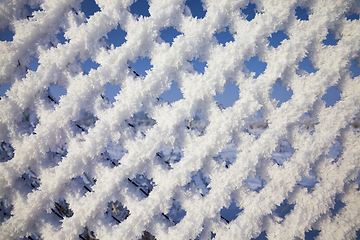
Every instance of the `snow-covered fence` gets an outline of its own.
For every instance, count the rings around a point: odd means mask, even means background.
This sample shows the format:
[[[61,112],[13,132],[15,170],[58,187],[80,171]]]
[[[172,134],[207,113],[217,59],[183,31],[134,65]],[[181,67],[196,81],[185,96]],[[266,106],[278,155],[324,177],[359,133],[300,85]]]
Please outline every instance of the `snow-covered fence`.
[[[203,19],[193,18],[184,0],[149,0],[150,17],[133,16],[128,10],[133,0],[95,0],[101,10],[87,19],[80,10],[80,0],[4,0],[0,6],[0,27],[13,29],[15,33],[13,42],[0,42],[0,84],[11,83],[11,88],[0,102],[0,158],[0,203],[1,219],[0,235],[2,239],[18,239],[23,237],[47,239],[247,239],[255,238],[282,239],[304,238],[305,233],[316,235],[318,239],[353,239],[360,226],[359,160],[360,152],[359,127],[360,77],[354,77],[349,69],[353,59],[359,61],[360,39],[360,23],[345,16],[360,13],[359,0],[289,1],[254,0],[258,13],[250,22],[241,12],[250,2],[246,0],[204,0],[206,15]],[[230,107],[222,108],[213,100],[216,93],[221,93],[230,81],[240,88],[238,100]],[[127,33],[126,42],[116,48],[107,46],[104,36],[119,25]],[[149,57],[153,66],[146,76],[137,76],[128,64],[139,57]],[[292,91],[292,98],[279,106],[270,94],[276,81]],[[158,98],[163,92],[169,90],[172,80],[177,83],[184,97],[170,105]],[[245,62],[255,55],[268,66],[257,78],[245,66]],[[321,98],[332,85],[341,90],[341,98],[332,106],[327,106]],[[171,26],[180,32],[171,45],[160,39],[159,31]],[[103,94],[107,83],[122,87],[113,104],[107,101]],[[221,46],[213,35],[227,27],[235,40]],[[288,36],[277,48],[270,46],[268,37],[281,30]],[[52,85],[63,87],[68,91],[57,104],[48,89]],[[79,62],[90,58],[101,66],[84,75]],[[300,71],[298,65],[307,56],[316,71],[309,73]],[[191,60],[198,58],[207,64],[203,75],[194,71]],[[294,10],[299,6],[308,10],[309,20],[298,20]],[[323,41],[330,31],[339,41],[333,46],[324,45]],[[34,55],[41,63],[35,72],[26,68]],[[31,16],[25,16],[25,4],[42,8]],[[56,35],[61,29],[69,41],[59,44]]]

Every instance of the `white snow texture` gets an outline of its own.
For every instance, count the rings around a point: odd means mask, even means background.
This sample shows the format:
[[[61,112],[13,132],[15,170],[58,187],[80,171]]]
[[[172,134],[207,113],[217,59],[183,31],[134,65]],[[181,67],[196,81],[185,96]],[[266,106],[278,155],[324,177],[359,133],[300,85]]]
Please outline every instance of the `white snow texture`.
[[[360,5],[358,0],[250,0],[256,5],[257,15],[249,22],[241,11],[249,4],[249,0],[204,0],[205,18],[194,18],[183,0],[149,0],[150,17],[134,16],[129,10],[134,0],[95,0],[101,10],[87,19],[80,8],[81,0],[4,0],[0,5],[0,29],[10,28],[15,33],[13,41],[0,41],[0,84],[11,83],[11,88],[0,101],[0,185],[0,239],[140,239],[249,239],[264,235],[269,239],[304,239],[307,233],[317,233],[316,239],[354,239],[360,226],[359,159],[360,155],[359,122],[360,98],[360,77],[353,77],[350,67],[352,59],[359,63],[360,41],[360,22],[345,16],[360,13]],[[213,98],[231,82],[239,87],[239,98],[231,107],[221,108]],[[276,81],[294,92],[291,99],[279,106],[271,94]],[[106,42],[107,33],[119,26],[127,33],[125,42],[120,47],[108,46]],[[145,76],[137,76],[128,63],[144,57],[150,58],[152,67]],[[184,98],[170,104],[158,97],[170,88],[173,80],[180,89]],[[246,69],[245,62],[255,55],[268,66],[258,77]],[[332,106],[327,106],[321,98],[332,85],[341,90],[341,98]],[[113,104],[103,96],[107,82],[122,87]],[[160,38],[160,31],[171,26],[180,32],[171,45]],[[288,37],[276,48],[269,45],[268,37],[281,29]],[[214,35],[227,27],[235,40],[223,45],[218,43]],[[67,93],[56,102],[49,91],[51,85],[64,87]],[[299,63],[306,57],[312,62],[315,72],[309,73],[299,71]],[[100,65],[87,74],[82,71],[80,62],[89,59]],[[203,75],[195,71],[191,61],[198,58],[207,64]],[[298,6],[309,12],[308,20],[298,20],[294,12]],[[339,42],[333,47],[322,42],[330,31]],[[40,64],[35,72],[26,68],[34,56]],[[27,18],[25,4],[39,9]],[[238,211],[232,219],[224,214],[229,207]],[[59,43],[56,36],[61,31],[65,33],[66,43]]]

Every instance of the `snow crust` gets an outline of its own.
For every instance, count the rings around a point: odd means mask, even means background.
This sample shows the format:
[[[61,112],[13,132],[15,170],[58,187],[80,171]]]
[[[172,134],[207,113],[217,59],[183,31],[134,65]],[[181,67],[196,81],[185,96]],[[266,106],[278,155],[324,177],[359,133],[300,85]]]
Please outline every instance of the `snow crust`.
[[[249,0],[207,0],[202,2],[207,15],[201,19],[194,18],[183,0],[149,0],[149,17],[135,16],[129,12],[133,0],[95,0],[101,10],[87,19],[80,9],[81,0],[6,0],[0,7],[0,29],[8,28],[16,33],[12,42],[0,41],[0,84],[11,84],[11,88],[0,101],[0,238],[9,239],[125,239],[252,239],[264,232],[268,239],[303,239],[310,229],[320,230],[317,239],[354,239],[360,226],[359,168],[360,164],[360,77],[353,77],[349,68],[353,59],[359,62],[360,40],[360,21],[345,18],[350,14],[360,14],[360,3],[355,0],[304,1],[290,0],[276,1],[254,0],[257,12],[251,21],[240,11],[248,6]],[[239,98],[231,107],[221,108],[214,99],[217,92],[221,93],[230,81],[240,88]],[[271,95],[273,86],[277,81],[293,92],[292,98],[279,107]],[[116,48],[106,43],[106,34],[118,26],[126,32],[126,42]],[[158,97],[170,88],[172,81],[176,82],[184,97],[170,105]],[[265,71],[257,77],[245,67],[245,62],[255,56],[267,65]],[[152,68],[140,77],[130,66],[138,57],[151,59]],[[329,108],[321,98],[332,85],[341,91],[341,99]],[[160,31],[171,26],[180,33],[171,45],[160,39]],[[103,94],[108,83],[120,86],[121,90],[112,104]],[[281,30],[289,37],[275,48],[269,45],[268,37]],[[232,34],[234,41],[221,45],[213,35],[226,29]],[[65,88],[67,93],[56,102],[48,89],[54,85]],[[101,66],[84,74],[79,62],[89,59]],[[299,64],[306,56],[317,71],[309,73],[299,70]],[[198,58],[207,63],[203,75],[194,70],[191,61]],[[309,20],[298,20],[294,12],[297,7],[308,10]],[[339,41],[335,46],[324,45],[323,41],[330,31]],[[230,218],[222,215],[222,209],[236,209],[237,216]],[[41,8],[30,16],[25,15],[26,4]],[[27,68],[35,56],[40,64],[35,72]],[[67,42],[61,44],[55,36],[62,30]],[[334,214],[335,198],[345,205]]]

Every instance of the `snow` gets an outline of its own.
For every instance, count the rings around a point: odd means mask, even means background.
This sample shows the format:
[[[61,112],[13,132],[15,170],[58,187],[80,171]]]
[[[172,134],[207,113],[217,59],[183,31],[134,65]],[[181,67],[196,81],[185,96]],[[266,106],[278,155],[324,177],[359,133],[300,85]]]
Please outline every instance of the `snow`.
[[[96,0],[100,10],[87,17],[81,12],[79,0],[53,1],[21,1],[5,2],[0,9],[0,30],[8,27],[15,32],[13,41],[0,41],[0,84],[10,84],[10,89],[0,101],[0,222],[0,238],[65,239],[138,239],[144,237],[162,239],[250,239],[265,235],[268,239],[304,239],[312,229],[319,232],[318,239],[354,239],[359,229],[359,153],[360,76],[354,77],[349,68],[360,52],[360,21],[346,18],[349,13],[360,13],[360,6],[356,0],[308,1],[282,1],[278,4],[263,0],[253,1],[203,1],[206,12],[203,18],[194,18],[183,0],[149,1],[149,16],[135,16],[129,10],[134,1]],[[230,83],[239,87],[239,98],[230,106],[223,108],[213,98]],[[291,98],[279,106],[271,94],[277,82],[293,92]],[[126,32],[125,42],[118,46],[107,46],[106,35],[119,26]],[[170,104],[159,97],[174,84],[181,90],[182,98]],[[332,86],[341,92],[340,99],[330,107],[321,99]],[[149,59],[152,67],[140,75],[129,64],[140,59]],[[171,44],[159,40],[161,31],[171,27],[180,33]],[[269,45],[268,37],[281,30],[288,37],[275,48]],[[120,90],[113,103],[103,95],[108,84],[120,86]],[[252,58],[264,63],[264,72],[255,74],[246,64]],[[226,28],[235,40],[220,45],[215,35]],[[63,87],[67,92],[57,100],[49,92],[51,86]],[[27,19],[23,12],[28,3],[41,8]],[[323,45],[329,31],[339,40],[336,45]],[[98,66],[87,73],[82,70],[81,63],[89,60]],[[302,71],[299,65],[305,59],[309,60],[313,68],[310,72]],[[27,68],[34,56],[40,64],[35,72]],[[240,11],[247,8],[256,8],[255,16],[248,17]],[[203,71],[194,70],[193,60],[206,64]],[[337,211],[333,210],[336,198],[345,205]],[[55,38],[61,30],[68,41],[60,42]],[[309,17],[302,19],[297,16],[299,10],[307,12]]]

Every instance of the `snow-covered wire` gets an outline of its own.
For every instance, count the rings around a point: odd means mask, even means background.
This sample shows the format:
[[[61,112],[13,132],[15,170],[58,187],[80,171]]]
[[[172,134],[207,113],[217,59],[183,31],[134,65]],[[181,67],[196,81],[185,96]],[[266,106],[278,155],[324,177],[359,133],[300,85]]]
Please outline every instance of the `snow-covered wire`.
[[[359,227],[359,147],[360,77],[353,77],[349,69],[352,60],[358,59],[360,50],[360,21],[347,19],[347,14],[360,14],[360,6],[356,0],[306,1],[253,1],[258,12],[250,22],[241,11],[250,3],[246,0],[202,1],[207,14],[201,19],[193,18],[183,0],[150,0],[149,17],[134,16],[129,10],[134,0],[96,0],[100,10],[87,19],[80,9],[80,0],[8,1],[0,6],[0,30],[9,26],[15,33],[13,41],[0,41],[0,84],[9,83],[12,87],[0,101],[0,173],[0,211],[4,211],[0,231],[0,236],[5,239],[16,239],[28,236],[37,236],[43,239],[137,239],[141,237],[161,239],[252,239],[264,232],[269,239],[287,239],[304,238],[306,232],[312,229],[320,230],[319,239],[353,239]],[[239,99],[226,109],[219,107],[214,98],[230,81],[240,88]],[[278,106],[271,93],[277,81],[293,91],[292,99]],[[105,35],[119,25],[126,33],[126,42],[115,48],[106,44]],[[176,81],[184,98],[169,105],[158,97],[169,89],[172,81]],[[138,57],[150,58],[152,67],[145,76],[139,75],[128,65],[129,61],[135,62]],[[257,77],[246,68],[245,61],[255,56],[267,64],[265,71]],[[326,106],[322,98],[333,85],[341,91],[341,98],[332,106]],[[171,45],[160,39],[160,31],[171,26],[181,33]],[[113,104],[103,96],[107,83],[119,85],[121,89]],[[214,35],[227,27],[235,40],[224,45],[218,43]],[[67,93],[58,102],[52,101],[48,88],[53,85],[64,87]],[[268,37],[281,30],[289,36],[276,48],[269,45]],[[99,67],[84,75],[79,62],[89,59],[97,63]],[[300,72],[298,64],[306,57],[311,60],[315,73]],[[191,60],[198,58],[207,63],[203,74],[194,71]],[[298,20],[294,12],[297,7],[306,8],[309,14],[309,20]],[[240,212],[230,220],[222,211],[234,203]],[[334,46],[323,45],[323,41],[330,31],[340,41]],[[33,57],[39,58],[39,65],[35,72],[26,68]],[[26,16],[26,4],[41,7],[31,16]],[[345,206],[332,216],[337,195]],[[308,185],[303,183],[310,171],[317,178]],[[68,41],[59,44],[56,36],[61,30]],[[282,216],[289,206],[293,206],[291,211]]]

